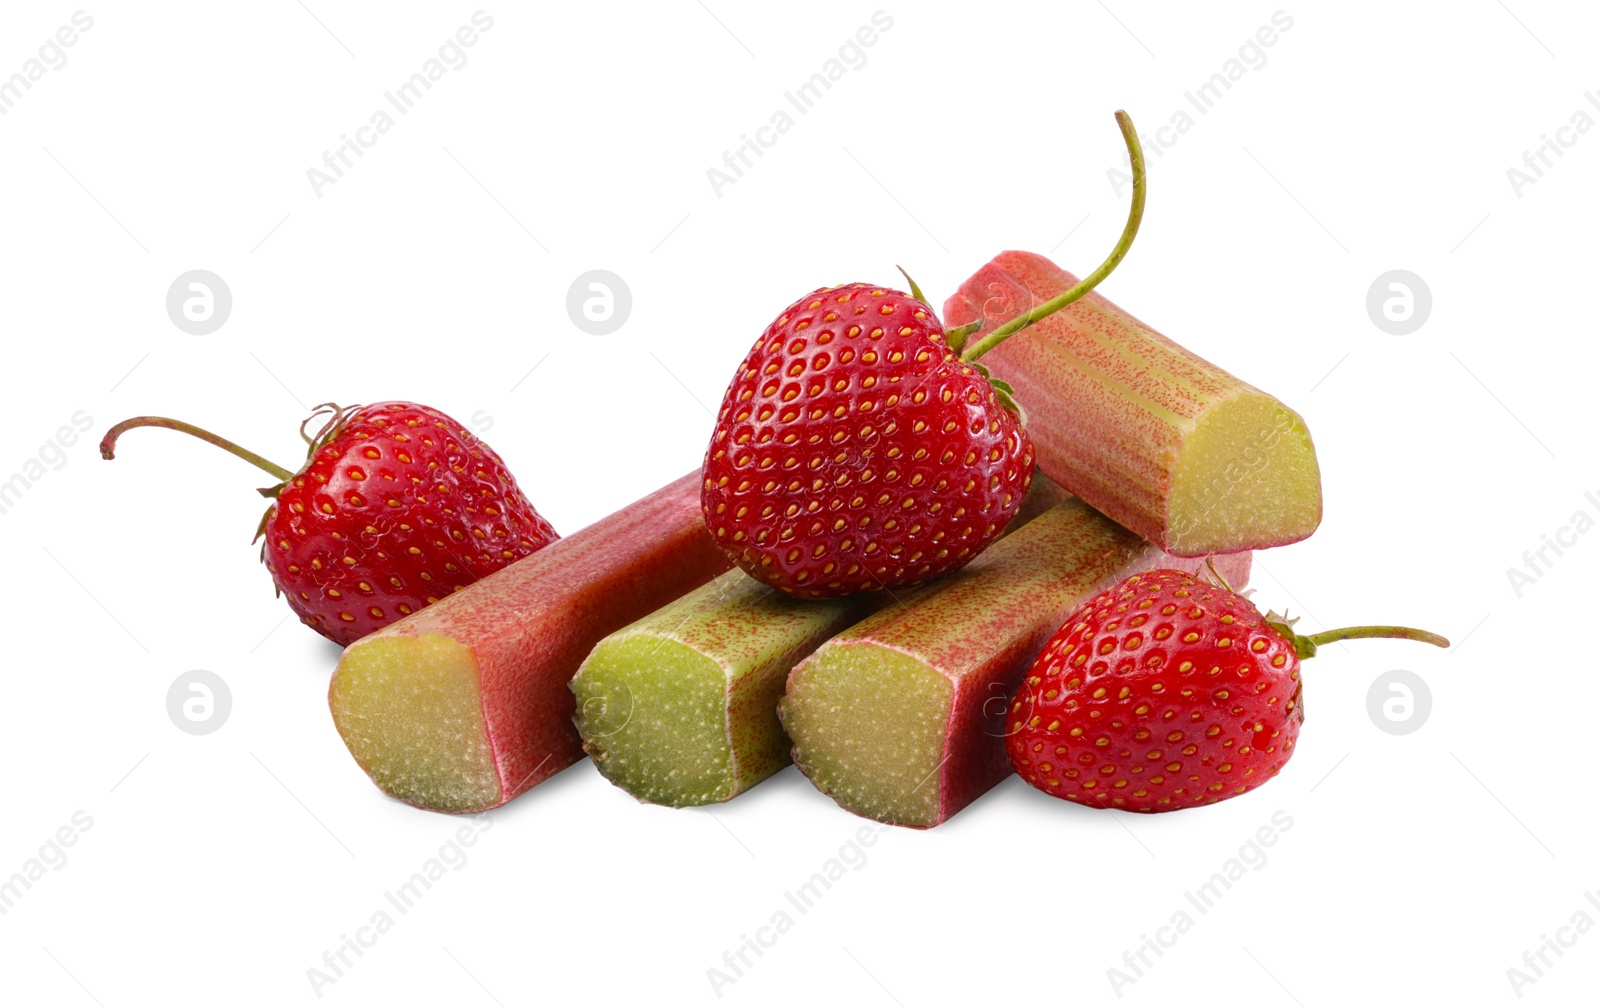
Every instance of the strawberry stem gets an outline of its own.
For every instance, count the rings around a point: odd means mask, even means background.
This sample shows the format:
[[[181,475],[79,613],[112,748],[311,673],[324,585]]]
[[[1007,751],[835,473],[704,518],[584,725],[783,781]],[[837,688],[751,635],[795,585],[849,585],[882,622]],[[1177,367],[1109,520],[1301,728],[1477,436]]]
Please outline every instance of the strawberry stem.
[[[1127,253],[1139,229],[1146,201],[1146,172],[1142,147],[1130,118],[1125,111],[1118,110],[1116,118],[1129,152],[1133,175],[1133,194],[1128,219],[1116,246],[1102,264],[1065,292],[1004,323],[965,350],[961,357],[968,362],[975,361],[1010,336],[1056,312],[1086,295],[1117,267]]]
[[[1331,630],[1304,637],[1315,647],[1342,640],[1376,638],[1413,640],[1448,649],[1451,645],[1448,639],[1427,631],[1401,626],[1360,626]]]
[[[1297,619],[1290,619],[1273,612],[1266,616],[1267,623],[1281,635],[1290,641],[1299,657],[1303,659],[1315,656],[1320,646],[1343,640],[1379,638],[1412,640],[1431,644],[1443,648],[1449,648],[1450,643],[1446,638],[1427,631],[1401,626],[1371,626],[1349,627],[1303,636],[1292,629]]]
[[[111,428],[105,435],[100,444],[100,455],[107,460],[113,459],[117,441],[122,434],[131,429],[149,426],[165,428],[185,433],[219,447],[269,473],[282,482],[286,482],[293,478],[294,473],[235,443],[203,429],[179,420],[156,416],[141,416],[122,421]]]

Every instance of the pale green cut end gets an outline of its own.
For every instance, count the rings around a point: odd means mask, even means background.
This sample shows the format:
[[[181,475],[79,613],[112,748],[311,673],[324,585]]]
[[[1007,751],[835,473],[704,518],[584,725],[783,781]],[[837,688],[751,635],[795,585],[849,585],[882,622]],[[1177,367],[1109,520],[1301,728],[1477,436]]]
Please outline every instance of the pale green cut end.
[[[430,634],[417,637],[379,637],[352,645],[341,658],[330,687],[329,700],[336,727],[357,762],[384,793],[416,806],[442,811],[472,811],[500,803],[501,789],[481,709],[477,662],[470,649],[446,637]]]
[[[614,636],[596,646],[570,685],[576,697],[575,721],[588,753],[603,776],[641,801],[678,807],[724,802],[738,792],[733,753],[728,734],[728,677],[722,666],[690,647],[656,635]]]
[[[1174,467],[1169,498],[1167,551],[1184,557],[1267,548],[1308,538],[1320,523],[1322,507],[1320,473],[1310,435],[1304,420],[1270,396],[1252,390],[1219,403],[1204,414],[1184,442]]]
[[[795,760],[815,785],[847,810],[885,823],[926,827],[939,823],[940,774],[954,689],[946,677],[917,658],[873,644],[842,644],[823,647],[799,669],[781,706],[784,725],[794,743]]]

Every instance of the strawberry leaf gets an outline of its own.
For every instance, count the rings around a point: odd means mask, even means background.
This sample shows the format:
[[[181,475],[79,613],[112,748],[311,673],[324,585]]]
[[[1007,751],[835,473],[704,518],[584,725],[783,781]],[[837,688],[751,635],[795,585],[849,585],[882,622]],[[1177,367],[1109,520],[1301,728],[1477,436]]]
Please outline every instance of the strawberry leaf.
[[[1275,611],[1269,611],[1264,618],[1268,625],[1292,644],[1298,656],[1303,659],[1313,657],[1317,653],[1318,645],[1313,639],[1295,632],[1294,627],[1299,621],[1299,617],[1291,618],[1286,613],[1280,614]]]
[[[1012,387],[1006,382],[991,375],[987,367],[979,362],[970,360],[966,365],[976,370],[989,382],[996,392],[997,401],[1017,418],[1020,423],[1026,424],[1026,413],[1015,399]]]
[[[910,292],[913,297],[925,304],[928,303],[922,292],[914,280],[910,276],[903,267],[895,266],[909,284]]]
[[[996,384],[996,393],[997,399],[1001,406],[1016,417],[1019,424],[1026,427],[1027,421],[1027,413],[1014,398],[1009,388],[998,387],[1004,382]]]
[[[965,349],[968,339],[982,328],[983,322],[979,320],[945,331],[945,342],[952,351],[959,355]]]

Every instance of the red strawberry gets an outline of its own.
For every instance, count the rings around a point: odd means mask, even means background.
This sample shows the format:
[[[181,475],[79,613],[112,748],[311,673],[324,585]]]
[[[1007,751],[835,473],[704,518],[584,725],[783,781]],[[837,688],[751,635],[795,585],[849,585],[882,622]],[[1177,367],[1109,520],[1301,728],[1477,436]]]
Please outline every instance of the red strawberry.
[[[1265,617],[1243,596],[1180,571],[1160,570],[1138,573],[1080,606],[1047,644],[1017,692],[1008,715],[1008,753],[1016,771],[1036,789],[1089,806],[1155,813],[1212,803],[1250,791],[1277,774],[1292,755],[1303,718],[1300,660],[1333,640],[1370,637],[1412,638],[1447,648],[1448,641],[1424,631],[1384,626],[1334,630],[1308,637],[1294,634],[1291,621],[1271,613]]]
[[[839,596],[913,584],[963,566],[998,536],[1019,507],[1031,481],[1035,453],[1007,385],[991,379],[977,360],[1000,342],[1086,295],[1123,260],[1142,219],[1146,184],[1142,152],[1131,119],[1116,113],[1133,168],[1134,189],[1125,229],[1107,260],[1067,291],[1002,324],[968,347],[981,322],[946,331],[913,282],[910,293],[858,283],[817,290],[791,305],[757,340],[727,389],[704,461],[702,504],[708,528],[724,551],[746,572],[795,597]]]
[[[815,291],[791,305],[767,328],[741,365],[725,395],[704,463],[702,507],[714,538],[743,570],[793,596],[838,596],[919,582],[964,565],[999,535],[1020,506],[1033,476],[1033,446],[1017,419],[979,368],[963,362],[950,350],[935,312],[918,297],[884,287],[853,284]]]
[[[277,499],[264,515],[257,537],[264,537],[262,557],[275,583],[303,623],[344,646],[555,541],[559,537],[528,501],[498,455],[464,426],[437,410],[407,402],[386,402],[360,407],[323,406],[312,417],[329,416],[316,437],[305,436],[310,446],[306,463],[294,474],[207,431],[161,417],[138,417],[110,429],[101,444],[102,457],[112,458],[118,436],[137,426],[161,426],[186,432],[230,450],[283,480],[279,485],[259,492]]]

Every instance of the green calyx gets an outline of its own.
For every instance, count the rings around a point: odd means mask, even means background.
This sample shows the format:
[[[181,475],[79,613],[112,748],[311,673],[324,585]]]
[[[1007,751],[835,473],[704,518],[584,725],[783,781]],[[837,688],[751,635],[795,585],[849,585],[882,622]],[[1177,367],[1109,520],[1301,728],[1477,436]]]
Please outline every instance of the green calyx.
[[[362,407],[358,405],[342,407],[333,402],[319,404],[300,426],[300,436],[308,445],[306,457],[308,461],[320,450],[338,437],[353,414]],[[316,434],[307,434],[307,427],[321,417],[326,417]]]
[[[353,413],[359,406],[341,407],[332,402],[319,404],[301,424],[299,430],[300,436],[307,445],[306,461],[310,461],[318,451],[334,440],[341,432]],[[275,499],[294,477],[295,473],[288,473],[278,484],[268,487],[260,488],[256,491],[266,498]],[[326,418],[316,434],[308,434],[307,427],[320,418]]]
[[[1026,414],[1015,398],[1013,388],[1006,382],[993,376],[985,366],[973,360],[962,361],[975,369],[993,386],[998,402],[1022,423],[1026,423]],[[951,351],[959,356],[969,336],[983,327],[981,320],[945,332],[945,340]],[[896,267],[908,283],[912,296],[926,304],[926,299],[917,283],[904,268],[897,265]]]
[[[360,406],[342,407],[330,402],[319,404],[301,424],[299,430],[300,436],[307,445],[307,464],[325,446],[338,436],[352,414]],[[290,473],[274,486],[258,488],[257,492],[264,497],[275,500],[294,477],[295,473]],[[273,513],[274,508],[270,507],[263,513],[252,542],[262,539],[265,534],[267,523]],[[323,416],[325,421],[315,434],[308,434],[307,427]],[[263,559],[266,544],[262,543]]]
[[[996,397],[1001,406],[1014,415],[1021,424],[1026,425],[1026,414],[1020,404],[1016,401],[1012,387],[1004,380],[994,377],[983,364],[974,361],[967,364],[976,370],[988,381],[995,391]]]
[[[928,303],[922,292],[916,282],[903,267],[896,265],[897,269],[906,280],[908,284],[911,295],[918,300],[926,304]]]
[[[1402,639],[1422,642],[1447,649],[1451,646],[1449,640],[1437,634],[1409,627],[1386,625],[1347,627],[1311,635],[1299,635],[1293,628],[1299,620],[1276,612],[1269,612],[1264,620],[1277,632],[1292,643],[1298,656],[1303,659],[1314,657],[1322,645],[1349,639]]]
[[[946,343],[953,352],[959,355],[963,351],[970,336],[981,330],[984,322],[980,319],[946,331],[945,335]]]

